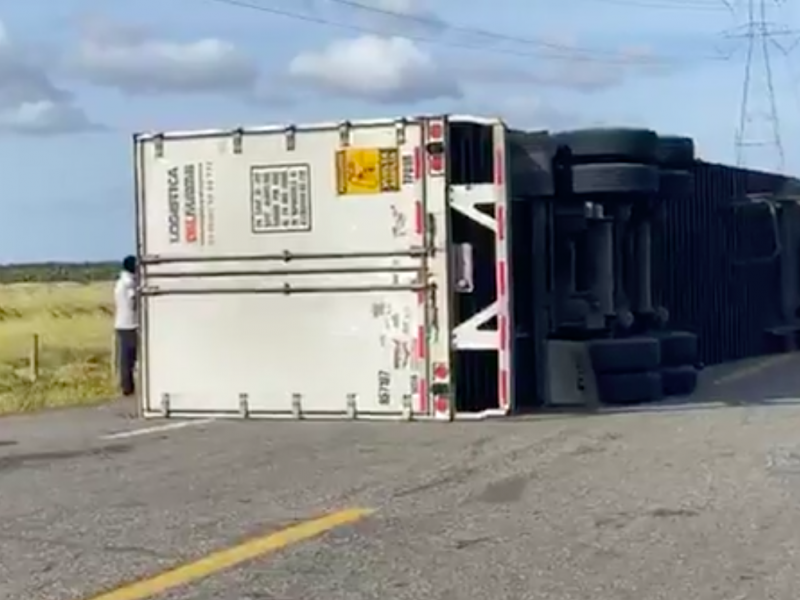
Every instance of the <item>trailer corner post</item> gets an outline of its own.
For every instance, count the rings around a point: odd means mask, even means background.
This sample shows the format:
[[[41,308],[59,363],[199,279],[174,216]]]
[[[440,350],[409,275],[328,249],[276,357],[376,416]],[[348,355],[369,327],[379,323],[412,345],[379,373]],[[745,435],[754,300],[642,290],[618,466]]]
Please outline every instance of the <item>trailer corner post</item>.
[[[498,407],[504,414],[514,409],[513,378],[512,374],[515,330],[511,297],[512,278],[508,276],[512,272],[510,263],[511,255],[511,229],[509,223],[508,180],[509,176],[506,152],[506,125],[502,122],[496,122],[493,127],[493,137],[494,151],[493,156],[495,220],[496,224],[495,240],[496,248],[497,312],[498,336]]]

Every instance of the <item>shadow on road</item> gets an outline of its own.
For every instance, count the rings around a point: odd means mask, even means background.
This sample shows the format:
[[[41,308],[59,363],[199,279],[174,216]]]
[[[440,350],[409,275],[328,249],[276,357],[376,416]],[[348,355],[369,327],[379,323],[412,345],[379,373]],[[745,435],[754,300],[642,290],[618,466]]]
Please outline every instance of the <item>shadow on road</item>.
[[[691,397],[674,397],[653,403],[623,406],[608,406],[597,408],[554,408],[518,416],[511,420],[538,419],[555,419],[627,413],[661,413],[708,410],[747,406],[785,406],[800,405],[800,352],[746,360],[709,367],[702,371],[697,391]]]

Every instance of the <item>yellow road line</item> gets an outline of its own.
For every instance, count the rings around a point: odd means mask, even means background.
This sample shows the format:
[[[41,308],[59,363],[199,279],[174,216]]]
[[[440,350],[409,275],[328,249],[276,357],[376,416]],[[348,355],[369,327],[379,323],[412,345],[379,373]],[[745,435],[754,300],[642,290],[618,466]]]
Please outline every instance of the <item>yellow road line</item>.
[[[788,353],[769,358],[721,377],[714,381],[715,385],[725,384],[737,381],[792,360],[792,359],[797,358],[797,354],[793,353]]]
[[[348,509],[316,519],[303,522],[265,536],[252,539],[238,545],[208,555],[198,560],[161,573],[155,576],[132,583],[94,597],[89,600],[144,600],[255,559],[275,552],[297,543],[311,539],[338,527],[356,522],[370,515],[372,511],[365,509]]]

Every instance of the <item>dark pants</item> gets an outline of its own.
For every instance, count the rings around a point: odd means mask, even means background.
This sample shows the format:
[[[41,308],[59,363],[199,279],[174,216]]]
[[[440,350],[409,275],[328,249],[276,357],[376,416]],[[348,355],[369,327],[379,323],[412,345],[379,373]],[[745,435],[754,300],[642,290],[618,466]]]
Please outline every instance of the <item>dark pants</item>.
[[[134,372],[137,360],[138,350],[138,330],[126,330],[118,329],[116,332],[117,354],[117,365],[120,387],[123,394],[127,396],[134,394],[135,390],[135,383]]]

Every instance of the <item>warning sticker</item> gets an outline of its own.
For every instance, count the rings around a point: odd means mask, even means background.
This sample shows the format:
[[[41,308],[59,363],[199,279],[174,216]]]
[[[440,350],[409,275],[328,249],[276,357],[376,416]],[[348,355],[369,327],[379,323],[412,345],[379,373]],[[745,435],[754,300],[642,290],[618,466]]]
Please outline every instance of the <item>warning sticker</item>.
[[[304,164],[281,166],[252,166],[250,180],[252,232],[257,234],[268,233],[311,231],[311,222],[310,167]]]
[[[401,187],[401,179],[399,155],[398,148],[350,148],[336,152],[336,167],[337,189],[339,195],[368,195],[399,191]]]

